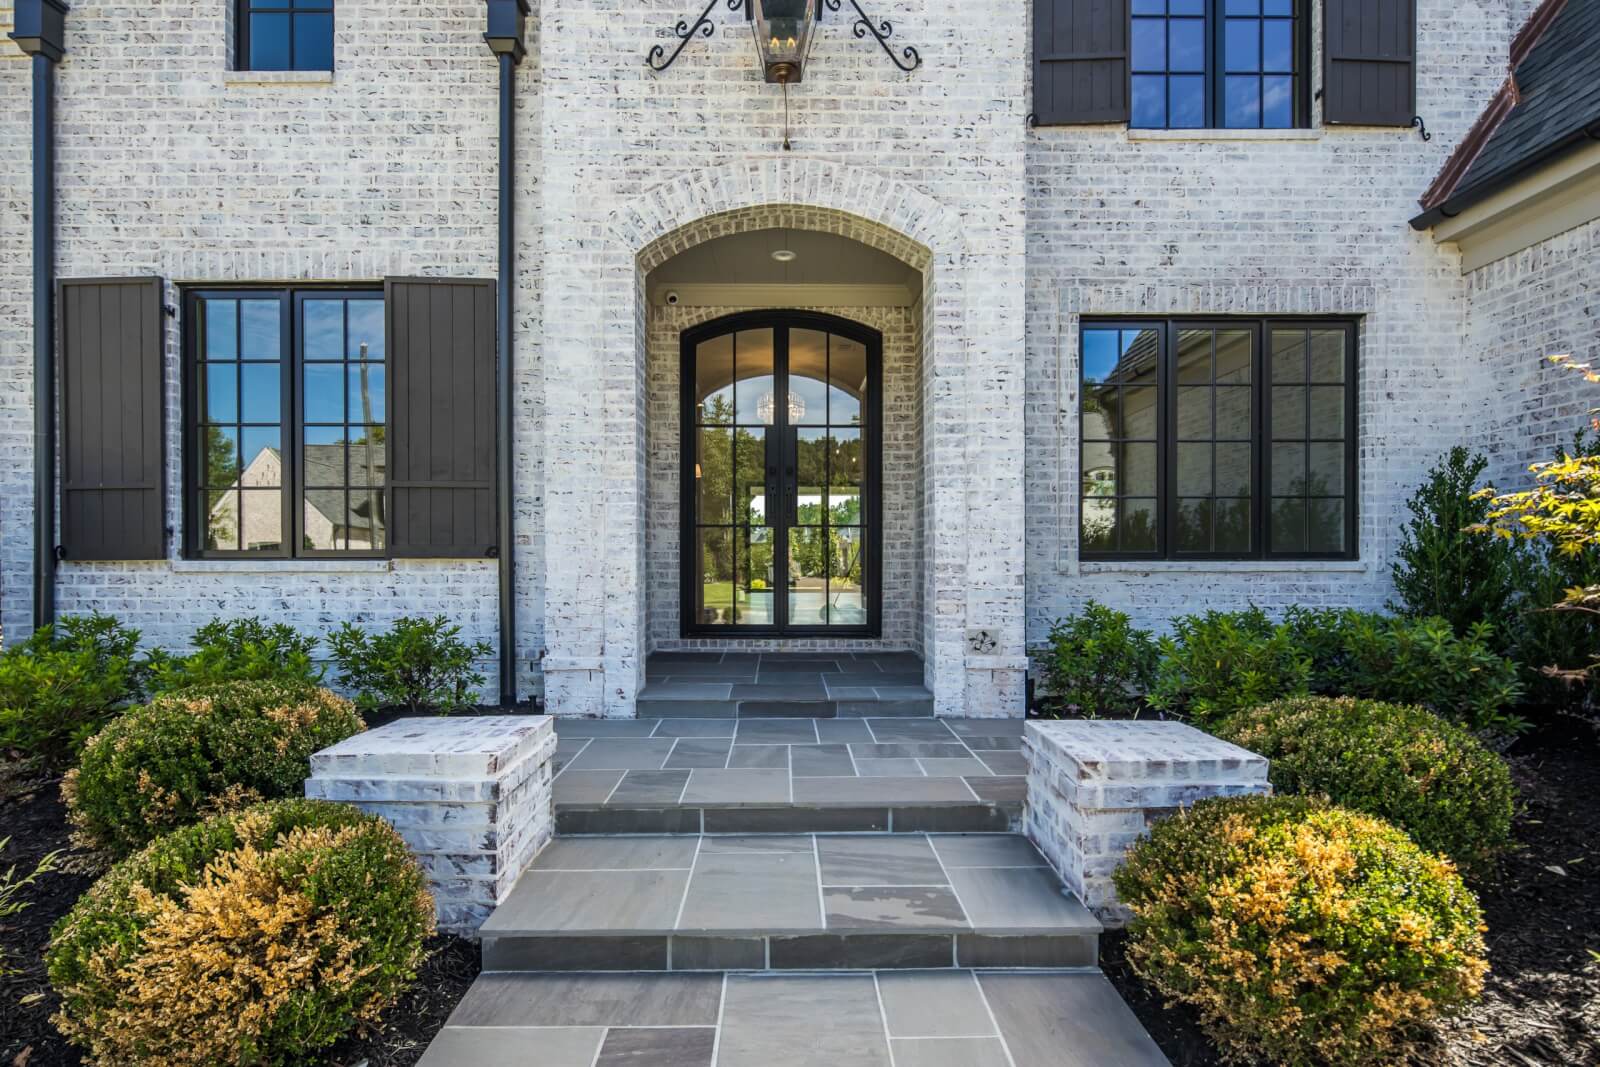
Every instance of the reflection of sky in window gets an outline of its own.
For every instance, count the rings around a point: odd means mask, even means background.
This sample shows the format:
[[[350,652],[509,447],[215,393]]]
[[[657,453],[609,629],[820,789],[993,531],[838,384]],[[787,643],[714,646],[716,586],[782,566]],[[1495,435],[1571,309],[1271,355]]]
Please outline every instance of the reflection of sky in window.
[[[1085,330],[1083,345],[1083,377],[1086,382],[1103,382],[1111,376],[1119,359],[1118,331],[1112,330]]]

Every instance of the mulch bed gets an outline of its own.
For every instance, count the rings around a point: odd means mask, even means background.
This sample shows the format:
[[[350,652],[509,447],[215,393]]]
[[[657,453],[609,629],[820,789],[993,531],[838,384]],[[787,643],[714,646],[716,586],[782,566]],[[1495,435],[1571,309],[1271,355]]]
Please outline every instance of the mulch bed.
[[[1507,753],[1520,795],[1515,848],[1496,875],[1477,885],[1486,915],[1492,968],[1482,1002],[1446,1026],[1422,1062],[1451,1067],[1559,1067],[1600,1063],[1600,944],[1600,847],[1593,804],[1600,795],[1600,734],[1593,723],[1562,718],[1524,736]],[[42,955],[51,925],[93,880],[82,874],[59,872],[45,877],[25,894],[33,906],[0,925],[0,936],[18,973],[0,978],[0,1067],[54,1067],[81,1063],[48,1022],[58,1005],[45,977]],[[476,945],[458,938],[438,937],[418,981],[374,1033],[341,1043],[328,1060],[337,1067],[405,1067],[414,1064],[480,970]],[[1221,1062],[1186,1007],[1167,1007],[1128,970],[1124,934],[1111,932],[1102,939],[1102,968],[1176,1067],[1207,1067]],[[65,814],[54,780],[14,786],[0,804],[0,832],[14,838],[0,862],[26,872],[48,851],[68,847]]]
[[[1473,885],[1484,908],[1491,968],[1480,1003],[1441,1027],[1438,1040],[1417,1059],[1430,1067],[1565,1067],[1600,1064],[1600,958],[1600,852],[1600,823],[1594,808],[1600,793],[1600,731],[1594,722],[1561,716],[1522,736],[1506,754],[1520,797],[1514,833],[1516,845],[1495,874]],[[1208,1067],[1222,1062],[1197,1025],[1195,1014],[1181,1005],[1167,1006],[1132,974],[1125,959],[1126,936],[1118,931],[1102,937],[1101,967],[1176,1067]]]

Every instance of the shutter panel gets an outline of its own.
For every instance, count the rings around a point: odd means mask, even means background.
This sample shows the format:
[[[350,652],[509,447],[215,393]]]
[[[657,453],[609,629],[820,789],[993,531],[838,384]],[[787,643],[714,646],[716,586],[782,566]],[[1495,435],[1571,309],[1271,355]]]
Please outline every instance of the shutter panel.
[[[62,449],[61,534],[64,559],[91,561],[157,560],[166,558],[163,459],[163,281],[159,278],[63,280],[58,283]]]
[[[1034,0],[1034,121],[1036,125],[1111,123],[1127,121],[1129,74],[1128,38],[1130,30],[1129,0]]]
[[[1326,123],[1391,126],[1410,126],[1416,113],[1416,0],[1325,0],[1325,27],[1324,114]]]
[[[496,289],[492,281],[406,278],[385,280],[385,301],[389,386],[388,416],[391,555],[398,557],[479,558],[496,553]]]

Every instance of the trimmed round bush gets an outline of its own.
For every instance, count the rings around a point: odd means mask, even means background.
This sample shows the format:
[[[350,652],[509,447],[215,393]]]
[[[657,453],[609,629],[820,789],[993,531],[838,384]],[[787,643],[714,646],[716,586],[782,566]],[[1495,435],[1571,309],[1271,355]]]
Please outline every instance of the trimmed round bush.
[[[266,803],[177,830],[114,866],[55,926],[47,956],[49,977],[63,1004],[53,1022],[95,1062],[106,1064],[251,1065],[302,1064],[353,1029],[372,1024],[414,977],[433,927],[434,907],[420,870],[391,826],[350,806],[319,801],[289,800]]]
[[[1270,780],[1278,792],[1327,796],[1333,803],[1385,819],[1403,829],[1422,848],[1448,856],[1463,868],[1483,870],[1509,842],[1515,793],[1505,760],[1484,746],[1472,733],[1422,708],[1361,699],[1304,697],[1273,702],[1232,716],[1217,731],[1220,736],[1270,759]]]
[[[1120,898],[1132,911],[1128,957],[1136,972],[1167,997],[1190,1004],[1226,1056],[1283,1065],[1400,1063],[1428,1020],[1476,998],[1486,969],[1479,904],[1448,862],[1417,847],[1403,832],[1378,819],[1301,797],[1244,797],[1208,800],[1156,825],[1113,876]]]
[[[248,680],[194,688],[163,695],[111,722],[85,745],[78,768],[66,776],[63,789],[80,842],[122,857],[162,834],[220,811],[236,810],[262,800],[298,795],[309,772],[309,757],[315,752],[361,731],[364,727],[352,704],[326,689]]]

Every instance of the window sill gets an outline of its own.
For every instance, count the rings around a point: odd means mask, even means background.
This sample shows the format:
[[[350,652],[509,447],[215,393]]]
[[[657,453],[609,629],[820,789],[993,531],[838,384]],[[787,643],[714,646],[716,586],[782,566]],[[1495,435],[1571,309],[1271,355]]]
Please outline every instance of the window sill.
[[[1366,573],[1370,570],[1369,563],[1357,560],[1246,560],[1234,561],[1221,560],[1217,561],[1085,561],[1077,564],[1076,574],[1139,574],[1144,575],[1222,573],[1246,574],[1265,573],[1315,574]]]
[[[230,70],[223,73],[223,85],[228,86],[280,86],[291,85],[325,86],[333,84],[334,76],[333,71],[274,71]]]
[[[237,559],[171,560],[170,565],[173,574],[197,574],[218,573],[231,574],[254,573],[286,574],[385,573],[392,570],[392,561],[384,559],[351,559],[347,560],[329,559],[271,559],[255,560]]]
[[[1323,140],[1324,132],[1322,128],[1285,129],[1150,129],[1129,127],[1126,132],[1128,141],[1195,142],[1308,142]]]

